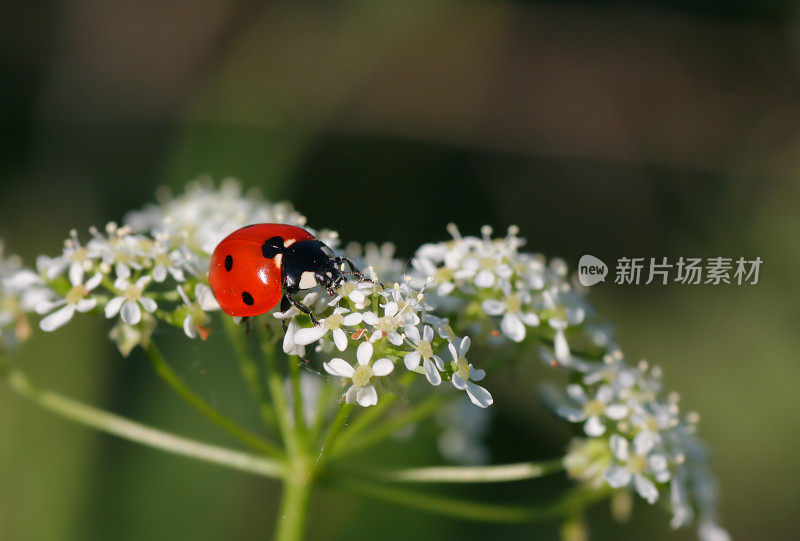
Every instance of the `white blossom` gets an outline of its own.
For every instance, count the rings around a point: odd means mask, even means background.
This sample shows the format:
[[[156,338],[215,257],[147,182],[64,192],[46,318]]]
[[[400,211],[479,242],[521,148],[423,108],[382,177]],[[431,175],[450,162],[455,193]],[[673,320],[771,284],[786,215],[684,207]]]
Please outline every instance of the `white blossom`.
[[[364,342],[359,345],[356,354],[358,364],[354,367],[342,358],[334,358],[323,364],[324,368],[329,374],[349,379],[351,384],[345,393],[345,399],[347,403],[357,403],[362,406],[366,407],[377,404],[378,394],[372,382],[373,378],[387,376],[394,370],[394,364],[389,358],[381,358],[371,362],[374,350],[372,344],[368,342]]]
[[[485,408],[493,403],[492,395],[484,388],[474,383],[476,381],[481,381],[485,376],[485,371],[473,367],[466,359],[466,354],[469,349],[471,342],[469,337],[463,337],[457,345],[451,342],[447,345],[453,359],[452,364],[453,372],[451,381],[457,389],[466,391],[469,398],[472,403],[480,407]]]
[[[88,312],[97,306],[97,298],[89,296],[91,292],[99,285],[102,279],[102,275],[98,273],[95,274],[84,283],[82,283],[83,273],[70,273],[71,288],[62,299],[53,301],[49,300],[43,300],[35,307],[38,314],[48,314],[40,322],[40,328],[44,331],[53,331],[70,321],[75,312]]]
[[[157,302],[150,297],[144,295],[144,290],[152,279],[150,276],[146,275],[139,278],[135,283],[131,283],[127,278],[118,278],[113,285],[121,293],[109,300],[105,307],[105,314],[108,319],[114,317],[119,313],[123,322],[130,325],[135,325],[142,319],[142,309],[149,313],[153,313],[157,308]]]

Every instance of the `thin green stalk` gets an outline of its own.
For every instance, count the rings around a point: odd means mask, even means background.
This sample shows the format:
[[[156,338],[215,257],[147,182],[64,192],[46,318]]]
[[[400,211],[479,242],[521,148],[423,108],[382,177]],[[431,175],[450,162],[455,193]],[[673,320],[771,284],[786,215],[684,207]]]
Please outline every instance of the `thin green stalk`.
[[[303,460],[294,460],[290,467],[290,471],[285,478],[279,508],[275,536],[275,541],[298,541],[303,539],[308,516],[308,511],[314,487],[314,482],[311,467],[304,458]]]
[[[276,346],[272,341],[270,336],[266,334],[266,330],[260,325],[257,325],[260,336],[260,346],[263,354],[266,371],[267,382],[275,410],[278,427],[287,450],[291,456],[299,450],[295,432],[289,422],[289,409],[283,386],[283,378],[278,369],[275,359]]]
[[[294,424],[296,431],[298,441],[300,445],[305,445],[307,436],[307,429],[305,417],[303,412],[304,406],[300,383],[300,359],[296,356],[290,356],[287,361],[289,366],[289,371],[291,383],[293,399],[293,408]]]
[[[237,355],[240,371],[253,397],[257,400],[260,414],[266,426],[277,432],[277,424],[274,412],[256,361],[251,354],[248,342],[241,326],[234,321],[232,317],[222,316],[223,324],[227,337]]]
[[[536,462],[525,462],[509,464],[484,466],[447,466],[386,470],[377,470],[365,472],[374,477],[385,481],[423,483],[484,483],[507,482],[533,479],[564,471],[563,459],[559,458],[546,461]]]
[[[361,437],[351,437],[346,441],[342,437],[332,452],[333,458],[339,458],[360,452],[383,441],[399,430],[423,419],[437,411],[442,404],[451,399],[454,393],[442,393],[433,395],[413,408],[375,427]]]
[[[359,414],[341,437],[338,444],[343,446],[349,441],[368,428],[398,399],[398,395],[394,394],[386,394],[379,399],[377,405],[367,408]],[[401,377],[399,381],[400,385],[408,385],[419,375],[412,372],[408,372]]]
[[[353,404],[344,403],[340,406],[337,414],[333,421],[329,430],[320,445],[319,453],[315,461],[315,467],[319,467],[324,461],[329,450],[334,448],[336,441],[348,418],[353,408]]]
[[[314,416],[314,420],[309,430],[308,441],[313,444],[319,437],[322,432],[328,411],[329,401],[331,398],[331,386],[322,384],[320,387],[317,399],[316,410]]]
[[[283,456],[281,451],[272,444],[238,425],[219,412],[183,383],[171,368],[152,341],[145,349],[157,374],[161,377],[163,381],[189,404],[218,426],[243,443],[260,452],[277,457]]]
[[[265,477],[276,478],[282,477],[286,466],[282,462],[267,458],[208,444],[162,431],[88,405],[53,392],[39,389],[22,373],[0,364],[0,377],[6,380],[8,387],[20,396],[57,415],[83,425],[127,440],[170,453]]]
[[[327,485],[370,498],[378,499],[433,513],[474,521],[502,523],[517,523],[541,521],[570,515],[608,497],[610,489],[591,490],[587,489],[578,489],[550,504],[539,506],[531,506],[488,504],[437,495],[421,493],[418,491],[385,486],[378,484],[354,479],[334,477],[327,480]]]

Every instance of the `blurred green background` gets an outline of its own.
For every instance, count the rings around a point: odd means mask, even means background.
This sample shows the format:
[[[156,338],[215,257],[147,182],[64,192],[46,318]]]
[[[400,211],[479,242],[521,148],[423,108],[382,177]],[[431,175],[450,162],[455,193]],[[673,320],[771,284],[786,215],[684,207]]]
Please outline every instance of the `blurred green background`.
[[[712,449],[721,488],[723,521],[736,539],[786,539],[797,534],[800,491],[799,286],[800,176],[800,31],[794,2],[744,0],[560,2],[265,2],[168,0],[157,2],[80,0],[48,3],[3,2],[0,13],[0,238],[31,265],[37,253],[57,253],[69,229],[105,223],[153,199],[158,184],[178,189],[197,175],[234,176],[273,199],[290,198],[314,226],[338,229],[345,241],[394,241],[405,258],[421,243],[442,239],[449,221],[474,234],[481,224],[519,225],[532,250],[564,257],[573,268],[583,252],[611,261],[620,256],[760,256],[765,263],[757,286],[597,286],[591,294],[601,314],[613,321],[625,351],[664,366],[666,386],[681,391],[684,407],[702,413],[701,434]],[[160,453],[88,431],[42,412],[0,388],[0,540],[263,538],[272,533],[278,485]],[[220,443],[230,443],[164,389],[138,351],[123,361],[107,339],[107,322],[78,318],[65,329],[29,341],[15,360],[37,382],[145,422]],[[499,526],[456,521],[323,491],[313,500],[311,539],[480,539],[555,538],[558,524]],[[548,372],[535,364],[491,376],[494,422],[489,441],[495,462],[555,456],[566,446],[570,432],[540,407],[533,389]],[[206,347],[165,329],[158,336],[181,376],[218,407],[255,426],[257,419],[219,336]],[[590,514],[594,539],[692,539],[694,529],[672,532],[662,511],[637,503],[630,525],[615,525],[602,505]],[[363,458],[414,465],[439,461],[429,432],[414,443],[391,443]],[[461,491],[465,495],[545,502],[558,483],[539,482]]]

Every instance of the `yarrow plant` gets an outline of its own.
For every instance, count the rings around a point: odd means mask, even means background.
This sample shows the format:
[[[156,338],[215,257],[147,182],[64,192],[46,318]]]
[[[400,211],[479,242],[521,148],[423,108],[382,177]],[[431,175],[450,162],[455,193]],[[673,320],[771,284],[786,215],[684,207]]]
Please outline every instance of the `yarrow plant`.
[[[290,204],[265,202],[257,193],[243,194],[237,182],[226,180],[218,187],[204,179],[190,184],[183,195],[159,194],[159,201],[102,228],[70,232],[59,255],[37,257],[34,270],[24,268],[18,258],[5,256],[0,245],[0,351],[7,352],[32,335],[35,321],[42,332],[57,332],[76,318],[94,315],[111,321],[109,335],[124,357],[141,347],[160,378],[190,405],[251,450],[247,452],[221,448],[151,428],[36,387],[3,355],[0,370],[10,389],[56,413],[89,426],[163,450],[281,480],[284,487],[276,534],[279,539],[302,538],[312,489],[322,484],[362,495],[470,520],[519,522],[561,517],[573,534],[582,510],[605,497],[620,502],[633,493],[670,511],[672,527],[685,526],[697,518],[701,540],[728,539],[718,522],[715,484],[706,450],[696,437],[697,413],[682,414],[676,393],[662,393],[659,369],[644,362],[630,363],[570,277],[565,262],[521,251],[525,243],[514,226],[499,238],[486,226],[479,237],[465,236],[450,225],[451,240],[419,247],[409,266],[395,255],[394,245],[349,244],[341,251],[336,232],[312,228]],[[297,308],[266,313],[245,325],[221,312],[208,282],[209,257],[223,237],[244,225],[273,222],[299,226],[358,263],[370,280],[344,282],[329,294],[314,289],[301,300],[316,316],[317,324]],[[491,455],[482,440],[491,418],[485,413],[495,400],[489,376],[506,362],[528,362],[542,358],[565,383],[542,390],[554,413],[576,427],[576,435],[563,457],[544,462],[481,466]],[[246,385],[257,401],[265,428],[257,434],[231,421],[181,381],[152,339],[158,326],[174,327],[182,340],[202,340],[216,332],[226,333]],[[401,484],[520,481],[565,471],[576,487],[547,506],[470,502],[395,486]],[[416,425],[432,418],[440,431],[439,446],[446,459],[468,464],[425,468],[368,469],[347,463],[349,458],[389,439],[411,437]]]

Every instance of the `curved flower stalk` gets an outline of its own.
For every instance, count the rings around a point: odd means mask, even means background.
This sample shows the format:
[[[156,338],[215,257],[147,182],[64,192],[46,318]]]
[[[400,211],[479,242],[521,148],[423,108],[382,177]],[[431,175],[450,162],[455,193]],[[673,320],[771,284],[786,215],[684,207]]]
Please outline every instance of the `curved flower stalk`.
[[[338,236],[334,231],[312,229],[290,203],[268,203],[253,192],[243,194],[237,182],[227,179],[219,187],[205,179],[190,184],[182,195],[159,194],[159,202],[85,234],[72,230],[58,255],[38,257],[35,271],[23,269],[18,258],[4,258],[0,244],[0,350],[31,335],[30,317],[38,317],[41,331],[54,332],[88,313],[112,321],[110,336],[124,357],[141,346],[159,376],[190,405],[258,455],[223,449],[161,432],[51,393],[37,391],[27,379],[0,359],[0,375],[15,392],[71,419],[143,444],[262,475],[281,477],[284,487],[277,538],[296,539],[302,535],[311,491],[318,483],[462,518],[506,522],[575,517],[575,513],[612,493],[637,492],[645,501],[666,505],[676,528],[698,518],[702,539],[720,541],[728,535],[717,525],[715,488],[704,446],[694,436],[697,414],[681,415],[676,394],[662,398],[659,370],[644,363],[628,364],[605,325],[597,319],[582,290],[571,282],[565,262],[520,251],[525,242],[513,226],[499,239],[485,226],[480,237],[463,236],[454,225],[449,227],[453,240],[421,246],[410,263],[394,256],[394,245],[348,245],[345,251],[365,272],[370,281],[346,281],[330,295],[311,290],[302,301],[317,315],[317,326],[295,307],[252,318],[256,332],[247,335],[237,319],[222,315],[207,280],[209,257],[220,240],[241,226],[264,221],[302,226],[338,252]],[[376,472],[358,470],[365,480],[350,481],[345,459],[396,436],[412,434],[416,424],[434,417],[440,426],[439,446],[443,455],[456,463],[479,464],[488,461],[490,451],[481,443],[490,421],[484,410],[496,400],[483,383],[502,359],[526,360],[538,356],[569,376],[569,386],[548,395],[556,413],[581,430],[563,459],[490,466],[457,466]],[[165,323],[190,339],[203,339],[220,328],[227,334],[244,380],[257,403],[269,437],[243,429],[206,402],[175,374],[152,340],[156,329]],[[535,478],[565,470],[581,485],[544,508],[480,504],[382,486],[385,482],[509,482]],[[253,338],[258,338],[260,357],[254,353]]]

